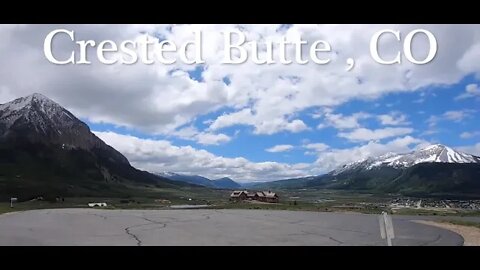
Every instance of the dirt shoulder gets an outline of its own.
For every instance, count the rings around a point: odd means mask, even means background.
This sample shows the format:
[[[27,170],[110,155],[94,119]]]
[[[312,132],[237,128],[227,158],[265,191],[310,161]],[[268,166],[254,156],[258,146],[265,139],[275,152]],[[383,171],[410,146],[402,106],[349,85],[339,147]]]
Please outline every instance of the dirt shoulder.
[[[447,222],[428,221],[424,220],[415,220],[415,222],[419,223],[438,227],[453,231],[453,232],[457,233],[463,237],[464,239],[464,246],[480,246],[480,229],[475,227],[454,224]]]

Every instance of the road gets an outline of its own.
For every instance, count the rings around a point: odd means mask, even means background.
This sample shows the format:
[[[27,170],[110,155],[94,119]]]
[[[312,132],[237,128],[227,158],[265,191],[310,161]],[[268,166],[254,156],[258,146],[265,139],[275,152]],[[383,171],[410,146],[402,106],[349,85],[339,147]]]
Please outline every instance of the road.
[[[140,246],[151,245],[303,245],[386,245],[385,240],[381,239],[377,215],[288,211],[250,210],[207,210],[203,209],[187,210],[107,210],[85,209],[55,209],[53,210],[36,210],[0,215],[0,245],[134,245]],[[394,217],[393,221],[396,237],[393,241],[393,245],[463,245],[463,238],[457,234],[447,230],[412,222],[408,219]]]

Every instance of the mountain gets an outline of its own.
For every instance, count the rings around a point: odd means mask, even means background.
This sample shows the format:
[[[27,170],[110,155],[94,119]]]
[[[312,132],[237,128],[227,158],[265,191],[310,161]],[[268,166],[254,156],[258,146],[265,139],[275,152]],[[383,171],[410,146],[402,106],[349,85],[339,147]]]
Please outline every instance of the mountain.
[[[269,183],[264,183],[262,187],[291,188],[326,188],[352,190],[360,190],[384,193],[399,193],[415,195],[460,194],[480,197],[480,157],[460,152],[444,145],[436,144],[408,153],[402,154],[390,153],[375,157],[364,159],[344,165],[324,175],[312,176],[303,178],[282,180]]]
[[[194,175],[180,174],[172,172],[164,172],[157,174],[163,177],[176,181],[184,182],[211,188],[222,189],[232,189],[239,188],[242,186],[231,179],[227,177],[222,178],[214,180],[209,179],[198,175]]]
[[[241,185],[236,182],[230,178],[226,177],[214,180],[211,181],[213,182],[215,187],[217,188],[226,189],[232,189],[241,188]]]
[[[452,148],[439,144],[434,144],[414,152],[403,154],[388,153],[377,157],[372,157],[347,164],[331,172],[333,175],[337,175],[346,172],[359,169],[366,170],[371,170],[380,167],[403,168],[407,168],[420,163],[475,163],[480,164],[480,158],[472,155],[453,150]]]
[[[197,185],[202,186],[213,188],[215,187],[213,183],[210,179],[197,175],[177,174],[179,173],[169,172],[165,172],[157,174],[159,175],[174,181],[184,182]]]
[[[15,196],[21,199],[26,199],[37,196],[106,196],[126,193],[126,185],[154,185],[160,187],[179,187],[178,183],[134,168],[122,154],[104,142],[92,133],[88,126],[59,104],[40,94],[34,94],[29,96],[19,98],[7,103],[0,105],[0,198]]]

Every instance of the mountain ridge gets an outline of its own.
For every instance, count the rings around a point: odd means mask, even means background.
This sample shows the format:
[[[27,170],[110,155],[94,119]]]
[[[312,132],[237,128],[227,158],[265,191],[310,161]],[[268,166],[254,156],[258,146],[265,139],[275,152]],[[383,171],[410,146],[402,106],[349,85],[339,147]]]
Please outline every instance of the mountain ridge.
[[[184,182],[211,188],[222,189],[230,189],[239,188],[242,186],[230,178],[226,177],[221,178],[217,179],[211,179],[198,175],[194,175],[184,174],[172,172],[163,172],[161,173],[157,173],[157,175],[176,181]]]
[[[127,158],[92,133],[87,125],[57,103],[41,94],[35,93],[0,105],[0,197],[16,196],[24,199],[37,196],[80,195],[85,196],[115,194],[129,194],[126,185],[140,186],[145,185],[176,188],[186,185],[139,170],[131,166]]]
[[[480,157],[457,151],[447,146],[440,144],[433,144],[418,150],[406,153],[399,154],[390,152],[386,154],[375,157],[371,157],[350,163],[342,166],[328,173],[334,175],[342,173],[344,171],[359,168],[370,170],[376,167],[383,166],[387,166],[397,168],[406,168],[421,163],[427,163],[431,162],[436,163],[480,163]]]

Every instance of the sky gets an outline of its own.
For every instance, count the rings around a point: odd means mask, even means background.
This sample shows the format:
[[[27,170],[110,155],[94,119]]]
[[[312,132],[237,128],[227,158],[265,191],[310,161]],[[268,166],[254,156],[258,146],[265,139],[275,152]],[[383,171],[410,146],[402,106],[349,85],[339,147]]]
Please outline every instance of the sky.
[[[125,155],[134,166],[153,172],[173,171],[178,173],[197,174],[212,178],[229,177],[239,182],[268,181],[325,173],[339,166],[359,159],[391,152],[409,152],[433,143],[441,143],[471,154],[480,155],[480,124],[477,116],[480,108],[480,26],[476,25],[0,25],[0,103],[37,92],[54,100],[88,124],[96,135]],[[42,43],[49,32],[60,28],[75,30],[75,40],[92,39],[98,42],[108,39],[119,43],[124,40],[136,40],[146,35],[158,41],[168,39],[180,44],[193,38],[193,31],[202,30],[204,65],[188,65],[180,62],[170,65],[161,64],[105,65],[96,61],[94,47],[88,51],[92,59],[92,65],[55,65],[46,60]],[[330,64],[257,65],[251,62],[237,65],[225,65],[221,63],[224,52],[222,31],[240,29],[250,41],[258,41],[261,55],[266,52],[261,44],[266,40],[277,41],[285,36],[287,40],[305,39],[310,43],[320,39],[328,41],[332,48]],[[421,28],[429,30],[437,38],[438,50],[436,57],[427,65],[416,65],[408,62],[403,55],[401,64],[386,66],[374,62],[369,51],[370,38],[380,29],[400,30],[402,38],[410,31]],[[382,56],[391,59],[403,43],[385,37],[379,45]],[[78,49],[72,41],[61,39],[54,44],[55,55],[61,58]],[[412,53],[419,58],[425,57],[428,46],[427,39],[419,37],[412,43]],[[349,56],[355,59],[355,67],[347,73],[345,61]],[[293,57],[295,53],[291,47],[286,54]]]

